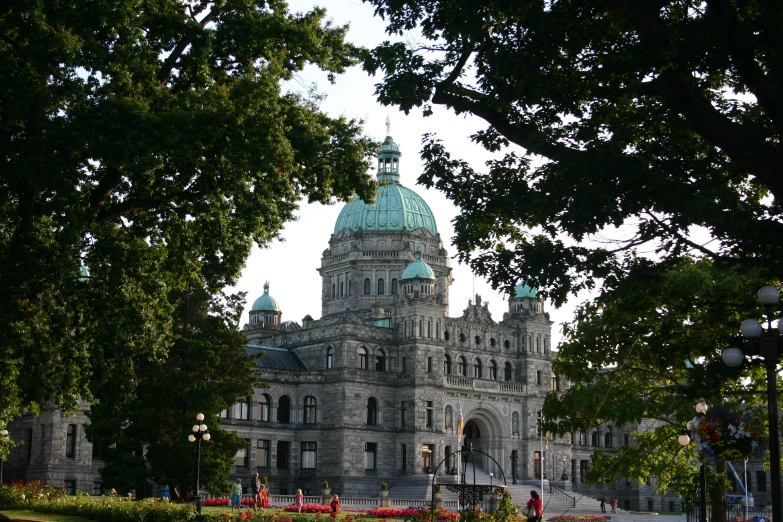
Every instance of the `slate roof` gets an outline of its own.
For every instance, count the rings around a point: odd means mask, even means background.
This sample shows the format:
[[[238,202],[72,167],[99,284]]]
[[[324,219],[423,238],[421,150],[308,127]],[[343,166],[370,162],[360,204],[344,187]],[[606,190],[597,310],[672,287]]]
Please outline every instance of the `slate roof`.
[[[257,367],[272,368],[279,368],[293,370],[307,370],[308,368],[305,364],[294,351],[287,348],[260,345],[251,343],[246,346],[246,351],[248,355],[256,355],[262,352],[265,354],[256,360]]]

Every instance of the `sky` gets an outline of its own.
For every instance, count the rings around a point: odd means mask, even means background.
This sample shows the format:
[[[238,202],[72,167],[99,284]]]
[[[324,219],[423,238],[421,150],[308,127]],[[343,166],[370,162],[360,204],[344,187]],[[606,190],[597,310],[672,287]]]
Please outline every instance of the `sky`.
[[[487,281],[473,275],[468,267],[456,262],[456,250],[452,244],[454,233],[452,220],[460,212],[442,193],[417,185],[416,181],[422,170],[422,162],[419,156],[422,134],[435,133],[456,157],[466,160],[475,168],[480,168],[492,155],[470,141],[469,136],[488,125],[482,120],[471,116],[458,116],[436,105],[433,115],[425,118],[418,110],[406,115],[392,107],[384,107],[377,102],[374,91],[380,77],[371,77],[358,66],[337,77],[335,85],[330,85],[324,74],[314,68],[305,70],[288,87],[302,92],[313,84],[326,98],[320,107],[330,115],[365,120],[365,132],[381,142],[386,134],[385,121],[388,115],[391,122],[391,134],[402,153],[400,167],[402,184],[421,195],[433,211],[442,240],[451,260],[454,280],[450,292],[449,316],[460,316],[474,294],[478,294],[489,303],[489,309],[495,321],[500,321],[507,308],[507,297],[492,290]],[[265,250],[255,246],[235,289],[247,292],[247,302],[241,325],[245,324],[253,301],[262,294],[265,280],[270,282],[270,295],[276,299],[283,315],[282,319],[300,322],[308,314],[317,319],[321,316],[321,281],[317,270],[343,203],[328,206],[303,203],[297,214],[299,220],[287,224],[281,235],[285,240],[272,242]],[[327,8],[327,15],[337,25],[351,24],[347,39],[354,44],[372,47],[388,39],[383,21],[373,15],[373,7],[356,0],[332,0],[317,2],[310,0],[289,0],[291,12],[306,12],[316,5]],[[561,323],[570,321],[575,305],[588,295],[582,295],[556,310],[549,302],[545,306],[555,324],[552,330],[553,347],[561,338]]]

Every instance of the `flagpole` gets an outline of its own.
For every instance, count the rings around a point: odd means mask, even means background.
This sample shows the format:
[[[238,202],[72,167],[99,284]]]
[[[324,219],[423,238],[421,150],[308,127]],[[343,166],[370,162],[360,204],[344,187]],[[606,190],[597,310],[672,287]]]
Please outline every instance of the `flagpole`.
[[[464,421],[462,409],[460,400],[458,403],[459,419],[458,423],[457,454],[457,485],[462,484],[461,477],[461,470],[462,466],[461,461],[461,442],[462,434],[464,426]],[[461,510],[462,509],[460,496],[458,496],[458,509]]]
[[[544,447],[544,430],[543,426],[544,422],[544,417],[543,413],[540,414],[541,418],[540,440],[541,448],[540,470],[541,490],[541,495],[542,506],[544,503],[544,472],[545,468]]]

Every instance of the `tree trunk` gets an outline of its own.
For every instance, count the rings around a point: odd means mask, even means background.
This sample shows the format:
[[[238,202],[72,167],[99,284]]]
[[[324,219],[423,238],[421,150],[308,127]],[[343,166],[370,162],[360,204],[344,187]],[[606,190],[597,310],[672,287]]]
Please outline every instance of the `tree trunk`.
[[[725,459],[719,458],[715,458],[716,484],[711,493],[712,506],[711,513],[711,522],[726,522],[726,490],[727,492],[726,479],[727,467]]]

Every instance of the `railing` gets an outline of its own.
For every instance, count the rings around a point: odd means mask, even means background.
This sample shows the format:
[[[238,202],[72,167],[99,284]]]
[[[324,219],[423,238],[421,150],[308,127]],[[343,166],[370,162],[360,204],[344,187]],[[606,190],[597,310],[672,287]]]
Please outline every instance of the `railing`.
[[[400,253],[401,252],[395,251],[365,251],[362,256],[366,258],[371,257],[389,257],[398,258]]]
[[[549,491],[550,495],[554,497],[568,505],[569,507],[574,508],[576,507],[576,498],[569,495],[564,491],[554,486],[550,482],[549,487]]]
[[[517,393],[524,392],[525,384],[508,381],[498,381],[486,379],[480,379],[456,375],[446,375],[446,385],[453,386],[484,390],[495,390],[505,392]]]
[[[381,507],[381,498],[340,497],[341,507],[345,509],[360,509],[365,510]],[[389,498],[389,507],[404,508],[416,507],[429,509],[432,504],[431,499],[415,499]],[[283,507],[295,504],[295,495],[287,495],[269,494],[269,500],[271,505],[279,507]],[[452,500],[441,500],[441,507],[455,511],[459,509],[458,501]],[[316,496],[308,495],[304,497],[304,504],[322,504],[323,500],[321,496]],[[490,502],[486,501],[482,501],[479,505],[484,512],[489,512],[492,506]],[[253,496],[249,494],[243,494],[242,497],[249,499]]]
[[[745,506],[740,503],[736,503],[726,508],[726,520],[753,520],[757,517],[761,517],[767,521],[771,520],[772,514],[771,508],[763,507],[748,507],[746,512]],[[698,498],[693,501],[685,501],[684,508],[687,522],[698,522],[700,519],[700,511]],[[708,503],[707,510],[707,520],[712,520],[712,507]]]

